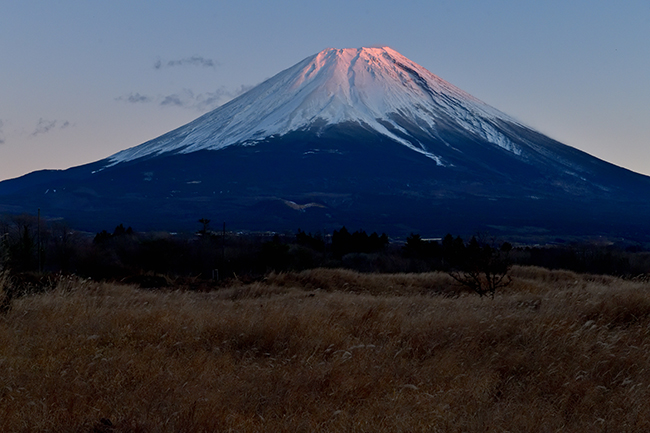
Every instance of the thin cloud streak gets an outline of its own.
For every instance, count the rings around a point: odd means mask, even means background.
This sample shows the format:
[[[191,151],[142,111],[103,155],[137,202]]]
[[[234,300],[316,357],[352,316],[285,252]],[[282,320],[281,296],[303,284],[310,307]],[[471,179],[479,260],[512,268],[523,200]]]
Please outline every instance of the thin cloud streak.
[[[64,129],[73,126],[70,122],[66,120],[62,121],[56,120],[49,120],[42,118],[40,118],[34,130],[31,135],[33,137],[43,134],[47,133],[58,127],[58,129]]]
[[[166,95],[161,95],[154,97],[135,92],[115,98],[116,101],[125,102],[132,104],[139,104],[154,103],[163,107],[177,107],[190,109],[202,112],[209,111],[217,108],[232,99],[246,92],[254,87],[253,85],[242,85],[237,88],[232,90],[222,87],[212,92],[208,92],[196,94],[191,89],[184,89],[181,91]]]
[[[212,92],[207,92],[199,94],[194,94],[191,90],[185,89],[181,92],[162,97],[161,106],[175,106],[192,109],[200,111],[209,111],[217,108],[227,102],[244,93],[255,86],[243,85],[233,91],[222,87]]]
[[[184,95],[174,94],[163,97],[162,101],[160,103],[161,106],[175,106],[182,107],[188,105],[188,103],[185,96],[189,95],[190,101],[192,97],[193,99],[193,94],[186,90]]]
[[[151,102],[155,99],[154,98],[144,95],[141,94],[136,92],[137,93],[131,93],[128,95],[115,98],[115,100],[120,101],[125,101],[131,103],[146,103]]]
[[[52,121],[41,118],[40,118],[37,125],[35,129],[31,135],[34,136],[47,133],[56,127],[57,122],[56,120],[52,120]]]
[[[163,61],[159,58],[154,64],[154,68],[158,70],[165,68],[180,66],[193,66],[209,68],[214,68],[219,65],[219,62],[213,59],[207,58],[202,56],[194,55],[196,56],[187,57],[182,59],[176,60]]]

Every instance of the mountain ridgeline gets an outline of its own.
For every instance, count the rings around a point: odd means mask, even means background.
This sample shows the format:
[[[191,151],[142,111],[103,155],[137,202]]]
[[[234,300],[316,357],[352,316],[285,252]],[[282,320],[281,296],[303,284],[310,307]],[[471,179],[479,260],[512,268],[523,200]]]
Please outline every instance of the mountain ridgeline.
[[[39,207],[47,217],[62,217],[75,227],[96,230],[122,222],[143,230],[191,230],[199,217],[228,222],[231,228],[242,230],[294,230],[329,231],[340,226],[364,227],[401,237],[415,231],[432,237],[449,232],[462,233],[485,232],[531,239],[579,236],[603,236],[647,240],[650,211],[650,178],[623,169],[551,139],[450,84],[390,48],[327,49],[296,64],[222,106],[165,135],[93,163],[61,171],[41,171],[0,183],[0,212],[33,212]]]

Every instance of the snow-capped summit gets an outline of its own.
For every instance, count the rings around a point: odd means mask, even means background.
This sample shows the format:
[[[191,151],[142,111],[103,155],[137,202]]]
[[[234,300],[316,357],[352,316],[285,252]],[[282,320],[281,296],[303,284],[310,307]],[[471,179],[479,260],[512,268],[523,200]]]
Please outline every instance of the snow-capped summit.
[[[440,123],[447,123],[450,119],[468,132],[515,153],[521,150],[496,128],[495,119],[518,123],[510,117],[436,76],[391,48],[383,48],[326,49],[281,72],[239,97],[186,125],[162,137],[116,154],[110,158],[112,164],[147,156],[169,152],[188,153],[200,150],[218,150],[234,144],[251,144],[272,136],[282,136],[289,132],[350,122],[375,131],[435,160],[440,165],[446,165],[444,159],[415,136],[440,139]],[[418,134],[412,133],[413,126],[417,124]]]

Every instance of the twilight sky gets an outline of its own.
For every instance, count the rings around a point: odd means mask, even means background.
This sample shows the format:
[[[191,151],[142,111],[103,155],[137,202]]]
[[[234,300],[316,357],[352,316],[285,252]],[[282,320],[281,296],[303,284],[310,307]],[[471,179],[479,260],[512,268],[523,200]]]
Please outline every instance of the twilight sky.
[[[650,4],[647,0],[616,2],[609,0],[489,0],[328,0],[221,1],[217,0],[26,0],[3,2],[0,13],[0,180],[47,168],[66,168],[102,159],[121,150],[138,145],[186,123],[322,49],[387,45],[467,92],[557,140],[624,167],[650,175]]]

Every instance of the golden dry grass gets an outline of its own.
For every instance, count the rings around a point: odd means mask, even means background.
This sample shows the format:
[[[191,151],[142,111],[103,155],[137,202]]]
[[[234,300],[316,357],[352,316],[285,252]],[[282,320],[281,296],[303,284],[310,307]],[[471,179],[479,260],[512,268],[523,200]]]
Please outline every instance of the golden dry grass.
[[[650,285],[622,280],[534,268],[514,268],[512,285],[491,300],[464,293],[453,296],[432,295],[428,292],[455,293],[445,275],[362,275],[347,271],[316,270],[298,274],[270,275],[267,281],[208,293],[142,291],[132,287],[65,280],[55,292],[16,299],[10,312],[0,319],[0,431],[113,432],[393,432],[640,432],[650,430]],[[102,418],[110,419],[113,428],[99,423]]]

